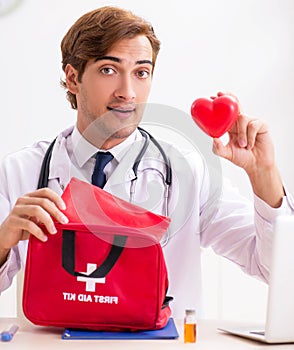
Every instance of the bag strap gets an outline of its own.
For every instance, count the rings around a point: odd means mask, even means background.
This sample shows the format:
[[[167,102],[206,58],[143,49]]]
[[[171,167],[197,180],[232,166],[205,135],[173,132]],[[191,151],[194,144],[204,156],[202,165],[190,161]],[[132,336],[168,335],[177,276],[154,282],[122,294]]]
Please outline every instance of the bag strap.
[[[127,238],[126,236],[115,235],[111,249],[108,255],[105,259],[103,263],[94,271],[89,275],[88,275],[75,271],[75,231],[69,230],[63,230],[62,247],[62,265],[64,269],[72,275],[76,276],[80,276],[96,278],[101,278],[106,276],[110,271],[118,259],[122,252],[124,248]],[[50,164],[51,157],[53,148],[56,141],[56,137],[49,146],[45,154],[41,167],[37,189],[48,187],[48,180]]]
[[[74,276],[82,276],[92,278],[101,278],[106,276],[110,271],[113,267],[120,256],[124,248],[128,236],[123,236],[115,235],[111,248],[110,252],[100,266],[94,271],[88,275],[84,273],[78,272],[75,271],[75,230],[63,230],[62,235],[62,265],[65,270]]]

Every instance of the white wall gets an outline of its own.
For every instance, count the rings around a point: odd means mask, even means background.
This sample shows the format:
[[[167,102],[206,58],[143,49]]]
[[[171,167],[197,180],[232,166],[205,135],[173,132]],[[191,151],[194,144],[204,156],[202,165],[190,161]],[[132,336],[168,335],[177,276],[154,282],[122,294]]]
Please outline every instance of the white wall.
[[[153,89],[149,101],[161,103],[189,112],[191,104],[196,97],[213,95],[218,91],[232,91],[239,97],[245,113],[262,118],[269,124],[276,147],[277,160],[288,188],[294,193],[294,169],[292,161],[294,142],[292,136],[294,124],[292,94],[294,90],[294,65],[293,61],[294,43],[294,2],[290,0],[190,0],[148,1],[126,0],[118,1],[42,0],[23,0],[22,4],[15,12],[0,18],[0,96],[1,102],[0,157],[40,138],[52,138],[61,130],[74,122],[75,114],[70,109],[59,83],[61,75],[59,45],[63,36],[74,20],[87,11],[106,4],[113,4],[129,9],[151,21],[162,43],[162,47],[155,72]],[[217,257],[209,251],[203,253],[206,303],[207,316],[211,317],[228,318],[261,319],[264,314],[266,287],[261,283],[244,275],[237,268]],[[248,195],[248,183],[242,171],[225,164],[224,171],[240,187],[244,194]],[[14,314],[14,289],[0,297],[0,316]],[[7,300],[11,300],[11,307],[8,306]]]

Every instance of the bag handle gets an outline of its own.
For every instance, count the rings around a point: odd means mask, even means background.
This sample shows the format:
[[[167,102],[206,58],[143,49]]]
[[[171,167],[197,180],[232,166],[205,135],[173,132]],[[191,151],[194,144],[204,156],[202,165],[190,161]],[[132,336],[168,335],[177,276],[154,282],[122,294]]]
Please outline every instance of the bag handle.
[[[62,235],[62,265],[65,270],[74,276],[82,276],[92,278],[102,278],[106,276],[110,271],[113,267],[121,254],[124,248],[128,236],[123,236],[115,235],[111,248],[110,252],[100,266],[94,271],[88,275],[84,273],[78,272],[75,271],[75,230],[63,230]]]

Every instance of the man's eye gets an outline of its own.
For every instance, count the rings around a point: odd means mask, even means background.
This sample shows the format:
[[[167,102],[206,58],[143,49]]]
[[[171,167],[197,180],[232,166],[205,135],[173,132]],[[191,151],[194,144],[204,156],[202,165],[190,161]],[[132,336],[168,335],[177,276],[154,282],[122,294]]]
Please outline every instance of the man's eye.
[[[144,78],[142,79],[148,78],[150,74],[149,71],[143,70],[142,71],[138,71],[137,74],[139,78]]]
[[[102,74],[109,75],[113,74],[114,72],[114,70],[112,68],[106,67],[104,68],[103,68],[100,70]]]

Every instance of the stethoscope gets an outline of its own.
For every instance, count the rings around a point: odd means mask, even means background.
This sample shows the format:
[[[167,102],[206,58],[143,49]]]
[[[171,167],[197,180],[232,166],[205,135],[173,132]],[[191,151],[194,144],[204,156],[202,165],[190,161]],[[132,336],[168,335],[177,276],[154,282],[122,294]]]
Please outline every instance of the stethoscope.
[[[130,190],[130,202],[134,202],[135,193],[135,189],[138,178],[138,169],[139,165],[143,158],[151,141],[159,151],[163,159],[165,167],[165,177],[158,169],[152,168],[147,168],[142,171],[144,172],[150,170],[157,171],[161,177],[163,181],[164,185],[164,211],[163,215],[169,217],[168,205],[169,193],[169,189],[172,182],[172,173],[170,161],[162,147],[159,143],[149,132],[142,128],[137,127],[144,139],[143,145],[140,150],[134,162],[132,169],[135,176],[131,181]],[[48,186],[48,182],[50,162],[54,145],[56,141],[55,138],[49,146],[46,152],[42,164],[38,184],[38,189],[43,188]],[[167,243],[170,237],[169,231],[168,230],[161,242],[161,246],[165,246]]]

